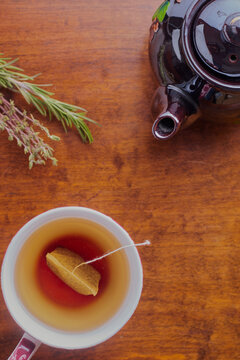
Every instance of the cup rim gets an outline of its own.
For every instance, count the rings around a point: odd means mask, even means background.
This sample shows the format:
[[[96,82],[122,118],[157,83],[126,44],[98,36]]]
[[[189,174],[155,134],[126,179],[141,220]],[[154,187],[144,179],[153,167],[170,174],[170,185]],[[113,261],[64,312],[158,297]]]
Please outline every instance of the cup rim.
[[[43,343],[53,347],[68,349],[80,349],[94,346],[107,340],[119,331],[127,322],[133,314],[139,302],[142,290],[143,282],[143,272],[140,257],[136,248],[124,249],[128,261],[130,272],[130,277],[128,290],[123,302],[115,314],[107,321],[94,329],[83,332],[72,332],[55,329],[45,324],[33,316],[24,306],[18,296],[14,284],[14,276],[16,259],[22,246],[30,235],[44,224],[63,218],[81,218],[93,221],[104,227],[114,235],[122,245],[128,245],[134,243],[128,233],[115,221],[110,217],[98,211],[84,207],[72,206],[67,207],[61,207],[52,209],[38,215],[26,223],[16,234],[12,239],[8,247],[2,263],[1,278],[1,284],[3,296],[7,307],[11,315],[18,325],[26,332]]]

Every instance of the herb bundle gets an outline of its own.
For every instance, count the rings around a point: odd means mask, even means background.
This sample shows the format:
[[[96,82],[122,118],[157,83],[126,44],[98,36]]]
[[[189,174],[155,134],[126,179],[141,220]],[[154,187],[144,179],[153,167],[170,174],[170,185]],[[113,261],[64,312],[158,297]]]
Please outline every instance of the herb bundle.
[[[0,52],[0,87],[19,93],[23,96],[27,103],[34,105],[41,115],[48,116],[50,120],[54,117],[61,122],[65,130],[70,127],[74,126],[77,130],[83,141],[91,143],[93,139],[86,122],[95,122],[86,116],[86,110],[80,107],[62,102],[53,98],[54,94],[46,90],[46,84],[38,85],[34,83],[34,79],[39,75],[31,76],[26,75],[21,68],[15,66],[15,63],[18,59],[11,60],[10,58],[5,58]],[[59,138],[49,133],[48,129],[31,115],[27,115],[26,110],[22,111],[16,107],[13,101],[6,99],[4,95],[0,93],[0,130],[5,131],[8,135],[9,140],[16,140],[18,145],[24,149],[24,153],[29,155],[29,169],[35,164],[45,164],[46,160],[50,159],[55,166],[58,162],[53,156],[53,149],[48,145],[44,141],[39,135],[39,130],[52,140],[59,140]]]

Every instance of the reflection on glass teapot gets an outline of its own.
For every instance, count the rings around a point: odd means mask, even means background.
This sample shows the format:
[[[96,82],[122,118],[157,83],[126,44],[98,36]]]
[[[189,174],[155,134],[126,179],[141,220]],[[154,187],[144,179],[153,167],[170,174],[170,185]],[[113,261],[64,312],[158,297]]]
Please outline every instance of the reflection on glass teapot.
[[[227,119],[240,119],[240,0],[169,0],[164,2],[154,14],[150,34],[149,54],[152,67],[160,86],[154,96],[152,106],[152,114],[154,119],[153,134],[158,139],[167,139],[172,137],[182,128],[189,126],[198,118],[215,119],[219,121]]]

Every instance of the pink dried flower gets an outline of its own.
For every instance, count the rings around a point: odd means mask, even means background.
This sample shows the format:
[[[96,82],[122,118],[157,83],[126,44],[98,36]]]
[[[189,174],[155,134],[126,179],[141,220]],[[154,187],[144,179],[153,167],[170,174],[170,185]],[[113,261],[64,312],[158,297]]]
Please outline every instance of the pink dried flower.
[[[29,168],[31,169],[34,164],[44,164],[48,159],[52,161],[53,165],[57,165],[57,161],[55,157],[53,157],[53,149],[47,144],[44,141],[39,135],[39,132],[36,131],[36,127],[48,136],[47,137],[58,142],[59,138],[58,137],[50,134],[48,129],[32,116],[27,115],[26,111],[22,112],[15,106],[12,100],[8,101],[1,93],[0,95],[0,132],[5,130],[8,134],[8,139],[11,141],[15,139],[19,147],[23,147],[24,153],[29,155]]]

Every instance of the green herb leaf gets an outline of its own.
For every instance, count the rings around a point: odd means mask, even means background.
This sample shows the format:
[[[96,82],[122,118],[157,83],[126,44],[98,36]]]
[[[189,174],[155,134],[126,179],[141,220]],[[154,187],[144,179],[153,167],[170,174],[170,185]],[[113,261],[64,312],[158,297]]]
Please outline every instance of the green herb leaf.
[[[87,111],[83,108],[60,101],[53,98],[53,93],[44,89],[48,84],[39,85],[31,82],[39,75],[31,76],[24,74],[23,70],[13,65],[18,59],[12,60],[8,58],[4,58],[2,53],[0,56],[0,86],[21,93],[29,105],[30,104],[34,105],[39,112],[44,116],[48,115],[51,120],[52,116],[53,116],[62,123],[65,131],[70,127],[75,126],[83,141],[91,143],[93,140],[92,134],[84,121],[97,123],[86,116]]]
[[[170,1],[168,0],[164,2],[156,11],[153,16],[152,21],[156,18],[161,22],[163,21],[167,12],[169,5],[170,5]]]

